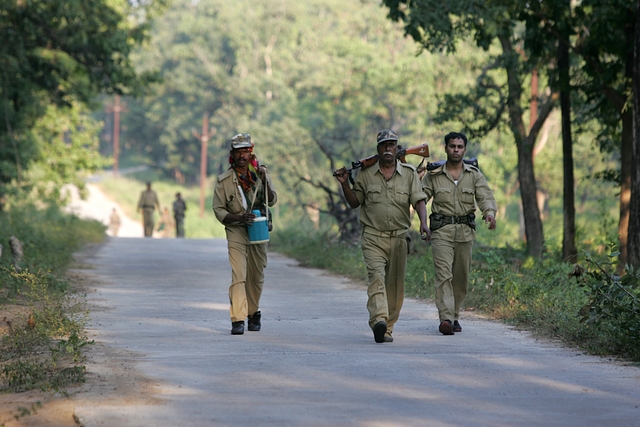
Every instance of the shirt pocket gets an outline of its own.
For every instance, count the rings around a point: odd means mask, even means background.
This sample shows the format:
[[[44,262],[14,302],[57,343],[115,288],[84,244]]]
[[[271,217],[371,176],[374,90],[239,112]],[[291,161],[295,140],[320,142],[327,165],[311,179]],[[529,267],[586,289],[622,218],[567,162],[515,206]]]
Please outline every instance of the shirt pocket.
[[[435,188],[434,199],[434,203],[448,203],[452,202],[452,189],[448,187],[437,187]]]
[[[366,196],[366,202],[369,203],[377,203],[381,202],[381,186],[377,185],[371,185],[367,187]]]
[[[394,197],[397,204],[402,205],[407,205],[409,202],[410,194],[405,190],[396,190]]]
[[[239,196],[233,192],[226,194],[226,203],[227,209],[230,213],[235,214],[239,213],[243,211],[242,202]]]
[[[474,205],[475,199],[475,192],[473,188],[464,188],[464,187],[460,190],[462,190],[461,195],[461,201],[466,205]]]

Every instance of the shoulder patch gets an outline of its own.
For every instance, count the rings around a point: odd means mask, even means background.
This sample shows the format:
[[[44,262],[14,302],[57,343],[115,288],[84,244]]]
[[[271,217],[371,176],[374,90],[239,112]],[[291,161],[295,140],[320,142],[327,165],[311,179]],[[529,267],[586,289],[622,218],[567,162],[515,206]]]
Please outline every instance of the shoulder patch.
[[[228,170],[224,172],[218,176],[218,180],[221,181],[225,179],[226,179],[232,175],[233,171],[232,169],[228,169]]]
[[[405,163],[400,162],[400,165],[411,169],[415,171],[417,170],[415,166],[411,164]]]

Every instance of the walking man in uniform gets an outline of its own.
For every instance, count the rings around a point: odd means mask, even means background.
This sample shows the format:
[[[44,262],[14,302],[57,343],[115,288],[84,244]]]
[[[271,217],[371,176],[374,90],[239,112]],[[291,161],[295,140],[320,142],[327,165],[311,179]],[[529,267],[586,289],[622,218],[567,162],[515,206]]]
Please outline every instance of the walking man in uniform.
[[[232,282],[229,289],[231,326],[231,334],[240,335],[244,333],[245,319],[249,320],[247,326],[249,331],[259,331],[261,327],[261,314],[259,306],[264,280],[264,269],[267,264],[267,242],[254,244],[250,242],[246,226],[253,223],[256,217],[251,211],[257,209],[266,213],[267,195],[269,208],[277,202],[277,195],[266,166],[259,164],[253,152],[254,145],[249,134],[236,134],[231,141],[230,161],[231,166],[226,172],[218,176],[214,191],[213,208],[216,217],[225,227],[229,259],[232,271]]]
[[[391,130],[383,130],[377,134],[377,151],[379,158],[377,163],[359,172],[353,189],[349,186],[347,169],[343,168],[335,172],[347,201],[352,208],[361,207],[359,219],[363,229],[361,246],[368,274],[368,297],[369,325],[373,331],[375,343],[393,342],[392,334],[394,325],[397,321],[403,304],[407,251],[407,235],[411,225],[410,206],[414,207],[420,219],[420,232],[424,239],[429,231],[426,221],[426,195],[422,190],[420,180],[413,165],[402,163],[396,159],[398,147],[398,136]]]
[[[112,236],[117,237],[119,229],[121,225],[121,219],[115,207],[114,207],[110,216],[109,223],[109,227]]]
[[[143,212],[143,217],[144,237],[152,237],[154,226],[154,210],[157,208],[160,212],[160,207],[157,195],[154,190],[151,189],[151,182],[146,182],[147,189],[141,193],[138,204],[138,210]]]
[[[185,212],[187,208],[186,203],[181,197],[181,193],[177,192],[175,195],[176,199],[173,204],[173,212],[175,221],[176,231],[176,238],[184,238],[185,236],[184,224]]]
[[[468,143],[467,137],[463,133],[451,132],[444,137],[445,148],[447,159],[445,163],[437,168],[427,172],[422,181],[424,190],[429,200],[433,196],[432,211],[430,217],[432,250],[435,269],[436,303],[440,319],[439,331],[445,335],[452,335],[463,330],[459,320],[460,309],[467,293],[468,278],[471,266],[473,240],[476,234],[475,214],[476,204],[481,211],[490,231],[496,228],[495,216],[497,205],[492,192],[483,174],[476,167],[462,162]]]

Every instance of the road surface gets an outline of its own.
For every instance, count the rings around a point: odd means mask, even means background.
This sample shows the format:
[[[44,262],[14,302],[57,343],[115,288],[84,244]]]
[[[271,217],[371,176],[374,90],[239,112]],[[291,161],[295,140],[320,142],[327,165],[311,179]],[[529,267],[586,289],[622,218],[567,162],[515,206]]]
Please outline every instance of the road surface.
[[[463,332],[450,337],[437,333],[437,314],[434,305],[409,299],[394,330],[395,343],[376,344],[367,324],[366,288],[340,277],[297,266],[295,261],[271,252],[262,303],[263,331],[230,336],[227,289],[230,277],[225,240],[112,238],[91,259],[95,281],[88,299],[94,307],[90,333],[102,346],[123,351],[123,361],[154,384],[149,392],[154,399],[125,406],[83,401],[74,410],[84,426],[457,426],[640,426],[640,369],[581,354],[549,342],[536,340],[505,325],[470,317],[462,319]]]
[[[437,311],[432,303],[408,299],[394,330],[395,343],[376,344],[367,323],[365,286],[318,270],[299,267],[295,261],[270,252],[261,309],[263,314],[263,331],[231,336],[227,292],[231,274],[224,240],[166,239],[143,239],[139,223],[124,217],[123,235],[131,238],[112,237],[95,252],[85,254],[88,299],[92,311],[89,333],[96,341],[87,365],[89,390],[73,395],[75,423],[86,426],[148,427],[153,426],[369,426],[373,427],[534,426],[640,426],[640,368],[586,355],[545,340],[538,340],[504,325],[469,315],[461,319],[464,332],[445,337],[437,332]],[[111,203],[95,186],[90,186],[91,197],[86,202],[78,201],[71,207],[84,216],[105,219]]]

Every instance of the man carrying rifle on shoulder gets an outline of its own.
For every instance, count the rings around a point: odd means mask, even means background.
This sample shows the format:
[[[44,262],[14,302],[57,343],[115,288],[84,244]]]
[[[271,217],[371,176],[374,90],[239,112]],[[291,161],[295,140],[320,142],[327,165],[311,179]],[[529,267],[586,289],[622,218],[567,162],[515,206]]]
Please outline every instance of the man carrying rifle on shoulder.
[[[408,243],[406,239],[408,231],[411,225],[410,206],[413,205],[420,218],[420,233],[426,240],[430,234],[426,221],[426,195],[422,190],[420,181],[414,166],[397,161],[398,139],[396,133],[391,130],[383,130],[377,134],[378,161],[373,165],[360,171],[356,179],[353,189],[349,186],[349,177],[347,169],[343,167],[334,173],[340,183],[347,201],[352,208],[361,207],[360,222],[363,228],[362,241],[362,250],[368,274],[368,297],[369,325],[373,331],[375,343],[393,342],[392,332],[403,304],[405,275]]]
[[[472,248],[476,233],[475,212],[477,204],[490,231],[496,228],[495,216],[497,205],[492,192],[484,176],[477,167],[463,161],[468,141],[463,133],[451,132],[444,137],[447,160],[433,168],[427,167],[427,172],[422,181],[428,201],[433,196],[432,211],[430,218],[431,231],[428,238],[432,243],[432,250],[436,276],[435,280],[436,300],[440,321],[439,332],[446,336],[463,331],[459,321],[459,313],[467,291],[468,278],[471,266]]]

